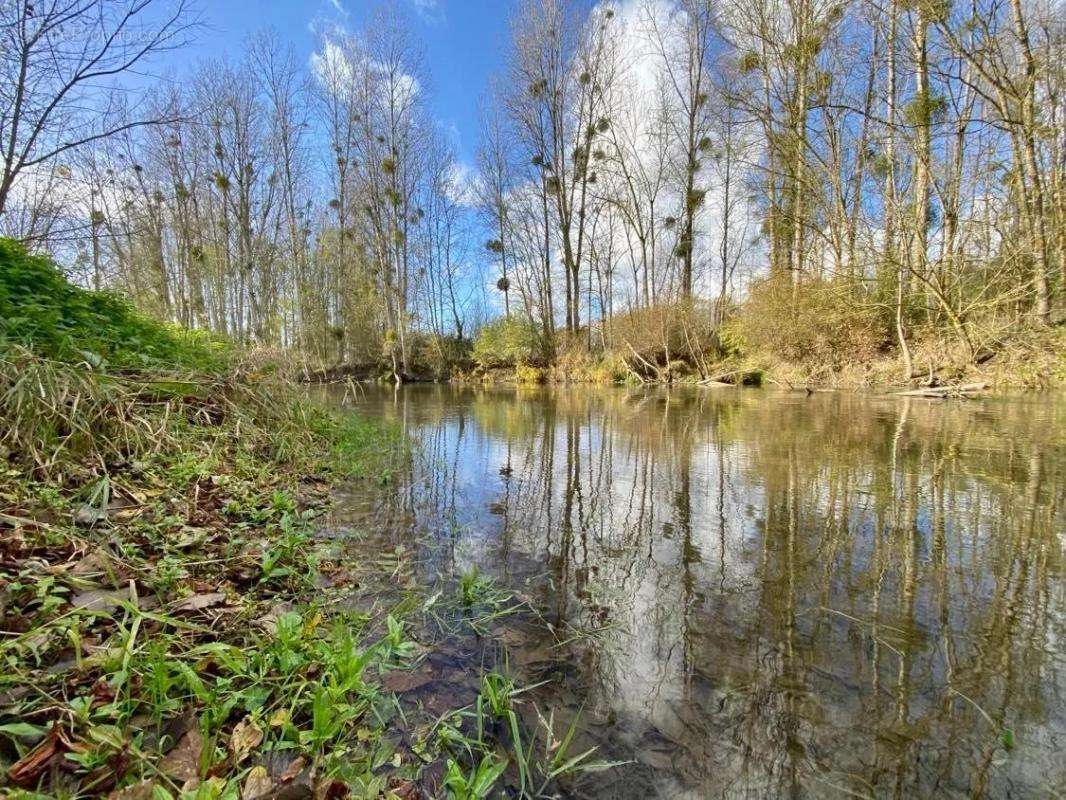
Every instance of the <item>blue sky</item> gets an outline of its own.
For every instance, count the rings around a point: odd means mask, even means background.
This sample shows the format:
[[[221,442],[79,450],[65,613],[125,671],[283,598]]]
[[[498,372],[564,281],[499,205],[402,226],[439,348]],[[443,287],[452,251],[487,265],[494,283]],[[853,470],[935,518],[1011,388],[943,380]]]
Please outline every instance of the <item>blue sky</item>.
[[[500,68],[510,41],[508,18],[516,0],[392,0],[399,11],[409,19],[415,39],[423,44],[431,107],[435,117],[446,127],[455,128],[460,161],[472,166],[477,143],[479,103],[488,88],[492,74]],[[180,70],[205,58],[224,57],[239,58],[245,37],[267,28],[274,28],[292,44],[299,56],[307,62],[319,42],[314,30],[338,24],[359,31],[380,4],[375,0],[208,0],[200,5],[206,27],[198,32],[193,45],[169,56],[167,65]]]

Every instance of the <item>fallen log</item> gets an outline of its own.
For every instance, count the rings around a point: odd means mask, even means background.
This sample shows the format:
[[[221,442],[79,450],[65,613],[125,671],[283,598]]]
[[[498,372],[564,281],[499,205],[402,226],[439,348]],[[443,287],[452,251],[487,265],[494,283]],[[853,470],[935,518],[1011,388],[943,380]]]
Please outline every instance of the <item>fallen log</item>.
[[[738,369],[709,376],[697,382],[700,386],[756,386],[761,385],[763,377],[759,371],[753,370]]]
[[[937,387],[926,387],[918,389],[903,391],[892,393],[896,396],[913,397],[925,397],[942,399],[948,397],[959,397],[964,396],[985,390],[988,385],[984,382],[977,383]]]

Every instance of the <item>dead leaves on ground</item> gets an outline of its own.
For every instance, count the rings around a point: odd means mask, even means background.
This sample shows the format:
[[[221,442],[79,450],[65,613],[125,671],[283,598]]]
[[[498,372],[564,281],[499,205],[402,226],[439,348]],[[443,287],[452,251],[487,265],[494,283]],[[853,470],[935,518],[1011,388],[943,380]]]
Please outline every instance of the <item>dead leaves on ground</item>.
[[[179,783],[199,779],[204,746],[203,738],[198,725],[193,725],[179,740],[176,746],[166,754],[159,764],[159,770]]]
[[[264,737],[263,731],[250,716],[246,716],[235,726],[230,738],[228,748],[234,765],[239,765],[260,745]]]
[[[265,766],[260,765],[252,768],[246,777],[241,790],[241,800],[256,800],[267,797],[274,787],[274,782]]]
[[[16,786],[27,787],[33,785],[37,779],[48,767],[55,756],[71,748],[58,725],[53,725],[43,740],[8,769],[7,778]]]

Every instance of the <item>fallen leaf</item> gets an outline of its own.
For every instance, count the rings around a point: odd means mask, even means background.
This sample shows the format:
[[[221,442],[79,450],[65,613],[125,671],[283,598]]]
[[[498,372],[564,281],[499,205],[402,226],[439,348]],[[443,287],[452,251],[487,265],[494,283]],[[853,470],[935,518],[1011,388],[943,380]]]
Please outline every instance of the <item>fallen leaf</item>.
[[[129,587],[125,586],[115,589],[95,589],[80,593],[73,598],[72,604],[75,608],[95,612],[108,613],[118,608],[121,603],[133,599]],[[158,606],[158,599],[155,595],[137,596],[136,601],[138,607],[143,610],[149,610]]]
[[[245,716],[234,728],[229,741],[229,749],[235,764],[239,764],[263,741],[263,733],[250,716]]]
[[[75,608],[106,613],[114,610],[119,607],[120,603],[130,599],[129,587],[122,587],[118,589],[95,589],[82,592],[73,598],[72,603]]]
[[[288,765],[279,778],[280,783],[290,783],[297,777],[304,768],[307,762],[305,758],[301,756],[295,759]]]
[[[422,794],[417,785],[412,781],[400,778],[396,776],[392,776],[389,780],[388,785],[389,792],[394,796],[400,800],[421,800]]]
[[[273,788],[273,783],[265,766],[256,766],[251,769],[246,778],[241,791],[241,796],[242,800],[254,800],[257,798],[264,797],[270,793]]]
[[[71,566],[70,573],[75,576],[82,577],[104,574],[107,572],[110,562],[109,556],[99,551],[92,551]]]
[[[290,603],[281,602],[272,606],[266,614],[256,620],[256,624],[260,625],[267,633],[275,633],[280,619],[286,614],[293,611],[293,607]]]
[[[180,549],[186,549],[203,542],[207,538],[208,530],[202,527],[184,526],[179,537],[173,542],[173,546]]]
[[[203,749],[203,740],[198,726],[189,729],[176,745],[162,760],[159,765],[160,771],[172,777],[178,782],[183,782],[198,779],[200,771],[200,765]]]
[[[416,672],[394,671],[385,675],[382,680],[382,687],[391,692],[402,693],[417,689],[433,681],[432,675],[426,672]]]
[[[154,780],[146,779],[145,780],[119,790],[112,791],[108,796],[108,800],[152,800],[154,796],[156,784]]]
[[[45,770],[52,759],[59,751],[62,745],[59,727],[54,724],[43,741],[9,768],[7,775],[9,780],[13,783],[20,786],[27,786],[33,784],[41,773]]]
[[[93,698],[91,707],[94,709],[112,702],[115,698],[115,693],[111,686],[103,679],[99,679],[93,686],[92,691]]]
[[[224,593],[215,592],[194,595],[184,598],[175,602],[170,605],[170,610],[175,612],[182,611],[196,611],[220,605],[225,602],[226,598]]]

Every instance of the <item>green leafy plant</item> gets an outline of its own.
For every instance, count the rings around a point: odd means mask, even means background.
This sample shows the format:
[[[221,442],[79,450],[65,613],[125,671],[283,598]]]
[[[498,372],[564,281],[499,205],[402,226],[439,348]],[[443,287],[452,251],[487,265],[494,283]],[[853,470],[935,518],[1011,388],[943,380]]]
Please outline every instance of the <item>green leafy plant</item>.
[[[449,760],[444,783],[450,797],[456,800],[480,800],[488,796],[497,781],[507,767],[507,763],[490,754],[486,754],[471,772],[465,772],[455,760]]]
[[[228,346],[201,333],[192,333],[156,322],[136,312],[126,301],[115,295],[88,291],[70,283],[53,261],[43,256],[30,255],[22,245],[10,239],[0,238],[0,343],[16,343],[30,348],[40,355],[59,360],[84,363],[92,368],[157,366],[170,370],[177,368],[218,371],[226,364]]]

